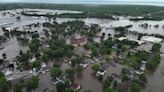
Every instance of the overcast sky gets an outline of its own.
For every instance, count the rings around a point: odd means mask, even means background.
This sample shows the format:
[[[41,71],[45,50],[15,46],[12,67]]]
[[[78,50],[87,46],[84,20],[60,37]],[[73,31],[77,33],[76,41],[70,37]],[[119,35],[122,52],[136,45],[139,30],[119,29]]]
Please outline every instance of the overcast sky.
[[[8,2],[19,2],[34,3],[89,3],[87,2],[91,3],[93,2],[94,3],[107,3],[120,2],[118,3],[123,2],[125,2],[123,3],[128,2],[134,3],[138,2],[142,3],[140,2],[148,3],[152,2],[164,4],[164,0],[0,0],[1,3]]]

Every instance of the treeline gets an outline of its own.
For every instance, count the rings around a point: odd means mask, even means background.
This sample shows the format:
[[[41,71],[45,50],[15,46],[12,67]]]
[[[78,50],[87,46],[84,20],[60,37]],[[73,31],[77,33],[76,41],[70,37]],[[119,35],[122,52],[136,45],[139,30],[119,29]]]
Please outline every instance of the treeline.
[[[39,4],[34,3],[36,4],[28,3],[29,4],[23,3],[4,3],[2,4],[1,2],[0,6],[0,10],[13,9],[31,8],[34,9],[50,9],[67,10],[72,10],[86,12],[90,12],[103,13],[107,13],[119,15],[126,15],[135,16],[139,16],[151,13],[151,14],[154,13],[154,14],[159,11],[159,12],[164,10],[164,7],[151,6],[131,5],[97,5],[93,6],[89,5],[81,5],[75,4],[77,5],[68,4],[70,5],[62,4],[41,4],[37,3]]]
[[[30,14],[23,12],[22,13],[23,15],[28,16],[34,16],[38,17],[42,16],[47,17],[52,17],[65,18],[94,18],[107,19],[114,19],[112,20],[116,19],[111,16],[113,15],[98,13],[70,13],[56,14],[52,15],[46,14],[35,14],[37,13]]]

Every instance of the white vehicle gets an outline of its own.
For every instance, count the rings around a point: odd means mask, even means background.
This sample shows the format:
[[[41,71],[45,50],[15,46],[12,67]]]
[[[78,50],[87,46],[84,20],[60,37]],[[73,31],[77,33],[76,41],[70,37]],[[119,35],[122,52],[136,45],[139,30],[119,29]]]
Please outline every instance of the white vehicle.
[[[81,64],[79,65],[83,67],[81,68],[87,68],[89,64]]]
[[[50,82],[54,85],[55,85],[59,83],[61,81],[55,80]]]
[[[104,76],[105,75],[107,71],[105,70],[103,71],[97,71],[96,76]]]
[[[72,65],[72,62],[70,61],[67,63],[70,65]]]
[[[136,74],[140,75],[144,73],[143,71],[135,71]]]
[[[91,60],[90,63],[92,64],[96,62],[95,60]]]

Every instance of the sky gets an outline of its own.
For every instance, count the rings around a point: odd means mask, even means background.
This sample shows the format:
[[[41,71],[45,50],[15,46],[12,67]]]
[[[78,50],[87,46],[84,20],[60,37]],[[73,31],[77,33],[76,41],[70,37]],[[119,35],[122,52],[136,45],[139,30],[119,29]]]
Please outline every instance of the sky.
[[[18,2],[23,3],[23,2],[26,3],[77,3],[82,4],[80,3],[88,4],[86,3],[90,4],[94,3],[97,4],[101,3],[104,4],[102,3],[106,4],[110,3],[108,4],[113,3],[156,3],[163,4],[164,6],[164,0],[0,0],[0,3],[11,3],[9,2],[20,3]]]

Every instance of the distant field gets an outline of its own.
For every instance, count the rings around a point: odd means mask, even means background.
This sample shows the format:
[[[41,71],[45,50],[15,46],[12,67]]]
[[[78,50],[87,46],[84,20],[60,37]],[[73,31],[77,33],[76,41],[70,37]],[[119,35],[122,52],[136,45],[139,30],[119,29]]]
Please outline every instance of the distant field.
[[[138,5],[76,5],[68,4],[70,5],[56,4],[32,4],[28,3],[30,4],[25,4],[21,3],[17,4],[18,3],[13,4],[7,3],[9,4],[0,4],[0,8],[1,10],[5,9],[9,9],[26,8],[31,8],[48,9],[52,9],[69,10],[73,10],[87,12],[91,12],[104,13],[117,14],[130,15],[135,16],[144,15],[149,13],[154,14],[154,13],[156,14],[160,12],[161,16],[162,15],[164,14],[164,7],[156,6],[146,6],[142,5],[144,6]]]

